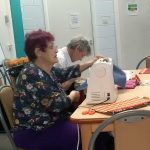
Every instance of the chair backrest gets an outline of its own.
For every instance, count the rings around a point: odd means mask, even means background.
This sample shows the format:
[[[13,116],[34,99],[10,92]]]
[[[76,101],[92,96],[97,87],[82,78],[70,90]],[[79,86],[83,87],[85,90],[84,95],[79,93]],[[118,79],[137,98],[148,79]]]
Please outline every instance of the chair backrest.
[[[12,108],[13,94],[13,88],[12,90],[11,86],[9,86],[3,85],[5,86],[1,86],[0,89],[0,120],[5,131],[9,139],[12,146],[13,150],[17,150],[18,149],[15,144],[13,138],[12,139],[11,128],[12,128],[14,123],[13,118]],[[6,119],[8,119],[9,123],[11,127],[9,130],[8,122],[7,124]],[[4,113],[5,113],[7,118],[6,118],[5,117]]]
[[[0,64],[0,86],[5,85],[7,85],[7,80],[6,82],[7,79],[5,75],[4,68],[3,70],[3,66],[4,65]]]
[[[150,68],[150,57],[149,55],[146,59],[146,68]]]
[[[12,85],[12,82],[8,72],[8,64],[7,66],[8,59],[4,59],[2,63],[2,68],[4,72],[4,76],[6,80],[7,84],[8,85]]]
[[[98,136],[103,130],[105,128],[109,125],[113,123],[114,125],[115,146],[115,150],[142,150],[140,149],[149,150],[150,148],[150,117],[150,111],[146,110],[129,110],[131,111],[127,111],[119,113],[118,113],[107,119],[96,129],[91,138],[88,146],[88,150],[94,150],[94,148],[95,142]]]
[[[146,68],[150,68],[150,56],[145,56],[147,57],[142,58],[139,62],[136,67],[136,69],[139,69],[140,65],[145,61],[145,66]]]
[[[11,86],[10,86],[4,85],[6,86],[2,86],[0,89],[0,101],[3,107],[7,117],[10,124],[11,128],[13,128],[14,121],[13,118],[12,106],[13,98],[13,90]]]
[[[3,73],[0,67],[0,86],[4,85],[3,84]]]

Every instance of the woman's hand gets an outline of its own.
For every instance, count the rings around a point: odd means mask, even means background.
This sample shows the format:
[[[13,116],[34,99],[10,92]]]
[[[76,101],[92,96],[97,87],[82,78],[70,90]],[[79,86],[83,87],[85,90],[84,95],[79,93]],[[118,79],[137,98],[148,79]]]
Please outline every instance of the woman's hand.
[[[71,91],[69,95],[68,95],[71,100],[72,103],[75,103],[79,101],[80,97],[80,92],[78,91]]]

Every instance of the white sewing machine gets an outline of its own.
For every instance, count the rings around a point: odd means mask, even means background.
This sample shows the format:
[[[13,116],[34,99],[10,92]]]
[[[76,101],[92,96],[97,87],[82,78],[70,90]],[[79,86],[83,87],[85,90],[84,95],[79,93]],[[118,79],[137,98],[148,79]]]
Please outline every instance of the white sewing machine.
[[[87,91],[87,95],[86,100],[87,98],[87,104],[95,104],[104,102],[108,103],[112,103],[112,102],[116,101],[117,97],[117,89],[114,83],[113,72],[113,68],[112,59],[110,58],[101,58],[94,63],[90,69],[89,78],[87,81],[88,85]]]

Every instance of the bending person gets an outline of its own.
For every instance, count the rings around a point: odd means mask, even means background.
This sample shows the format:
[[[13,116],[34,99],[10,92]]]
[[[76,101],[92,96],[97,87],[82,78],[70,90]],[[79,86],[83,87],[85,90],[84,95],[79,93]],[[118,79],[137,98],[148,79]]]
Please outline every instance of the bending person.
[[[69,42],[67,46],[62,48],[63,49],[58,49],[57,58],[58,56],[58,61],[55,65],[56,67],[65,68],[74,65],[75,63],[76,62],[83,59],[86,55],[87,56],[91,54],[91,49],[90,45],[88,41],[85,37],[81,36],[76,36]],[[93,65],[93,63],[99,58],[98,56],[94,58],[93,59],[82,64],[79,64],[85,68],[81,71],[83,71]],[[62,86],[65,90],[68,90],[74,82],[77,79],[75,78],[70,80],[69,80],[63,83]]]

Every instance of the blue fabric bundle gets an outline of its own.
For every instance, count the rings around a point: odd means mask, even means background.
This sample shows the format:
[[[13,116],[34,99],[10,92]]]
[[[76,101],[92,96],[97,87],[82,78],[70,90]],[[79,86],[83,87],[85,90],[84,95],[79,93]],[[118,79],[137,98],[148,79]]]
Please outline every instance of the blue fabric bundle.
[[[126,82],[126,76],[125,72],[120,69],[120,68],[115,65],[113,65],[113,71],[114,83],[119,86],[123,88],[125,88]]]
[[[122,88],[125,88],[126,82],[126,76],[125,72],[120,69],[120,68],[115,65],[113,65],[113,71],[114,83]],[[79,91],[84,90],[87,88],[88,84],[87,83],[87,79],[86,81],[79,85],[79,86],[75,89]]]

